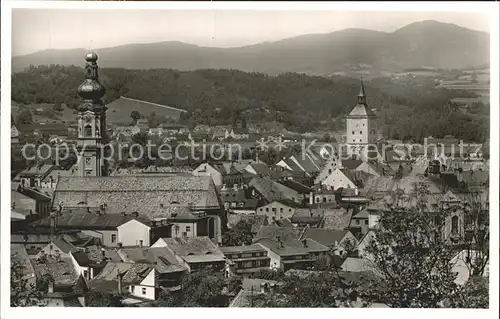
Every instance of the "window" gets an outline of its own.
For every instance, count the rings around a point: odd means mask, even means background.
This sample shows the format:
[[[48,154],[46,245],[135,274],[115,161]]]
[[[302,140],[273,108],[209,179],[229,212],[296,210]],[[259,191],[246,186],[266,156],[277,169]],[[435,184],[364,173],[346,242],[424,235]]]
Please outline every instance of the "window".
[[[147,290],[145,289],[147,288],[142,288],[142,294],[145,295]]]
[[[111,237],[111,242],[114,243],[116,242],[117,236],[116,234],[112,234]]]
[[[87,279],[89,279],[88,276],[88,272],[89,271],[85,270],[83,272],[83,277]]]
[[[362,133],[362,131],[360,131],[360,136]]]
[[[458,232],[458,222],[459,224],[458,216],[453,216],[452,219],[452,228],[451,230],[452,234],[457,234]]]
[[[92,135],[92,129],[91,125],[86,125],[84,128],[84,136],[87,137],[91,137]]]
[[[368,220],[366,220],[364,221],[365,225],[368,225],[369,221],[368,223]]]
[[[191,230],[190,226],[186,226],[185,228],[186,232],[192,231]]]
[[[293,211],[291,210],[293,209],[289,208],[289,212]]]
[[[266,207],[266,212],[269,212],[269,208]]]
[[[356,220],[356,225],[359,225],[360,224],[360,220]]]
[[[283,213],[283,208],[280,208],[280,213]]]
[[[330,175],[332,173],[332,169],[329,169],[328,172]]]

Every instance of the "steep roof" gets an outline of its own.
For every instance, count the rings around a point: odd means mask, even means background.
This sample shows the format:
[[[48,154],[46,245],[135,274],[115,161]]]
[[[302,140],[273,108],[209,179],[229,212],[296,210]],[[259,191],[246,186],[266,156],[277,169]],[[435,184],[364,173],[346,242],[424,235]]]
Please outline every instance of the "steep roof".
[[[194,237],[172,238],[163,238],[167,246],[177,255],[183,257],[190,255],[205,255],[208,253],[216,255],[222,255],[221,251],[218,248],[208,237],[204,236],[202,237]]]
[[[254,243],[261,239],[270,239],[275,240],[278,235],[282,241],[290,239],[298,239],[298,235],[296,231],[293,227],[286,227],[266,226],[262,226],[257,233],[254,238]]]
[[[299,182],[292,179],[293,180],[286,180],[280,183],[296,191],[301,194],[309,194],[312,190],[311,188]]]
[[[56,165],[47,164],[45,164],[41,166],[33,166],[28,168],[24,170],[20,173],[23,176],[32,176],[39,175],[44,176],[44,175],[49,173],[55,166]]]
[[[94,229],[115,229],[119,226],[133,219],[136,219],[144,223],[149,223],[149,219],[147,217],[143,216],[136,217],[132,215],[123,216],[122,214],[100,214],[76,211],[60,213],[57,217],[57,227],[81,229],[85,228]],[[51,223],[51,217],[47,217],[32,223],[35,226],[41,226],[50,227]]]
[[[297,193],[296,191],[286,186],[268,178],[255,177],[250,181],[249,185],[255,188],[267,201],[271,202],[275,200],[289,199]]]
[[[320,228],[307,228],[303,234],[302,238],[312,239],[321,244],[328,247],[333,247],[337,241],[338,244],[346,236],[349,231],[347,230],[322,229]]]
[[[252,224],[251,232],[256,234],[259,230],[261,226],[266,226],[268,222],[267,216],[265,215],[258,215],[236,214],[231,214],[231,213],[227,215],[228,221],[228,227],[230,228],[235,226],[238,222],[243,220],[247,221]]]
[[[358,159],[354,159],[350,158],[352,159],[345,159],[341,160],[342,167],[346,169],[351,169],[351,170],[355,169],[364,162],[363,161]]]
[[[93,291],[113,293],[118,291],[118,273],[123,274],[122,281],[122,285],[139,284],[154,268],[154,266],[149,264],[116,262],[108,262],[102,271],[88,283],[89,288]]]
[[[251,244],[253,245],[237,246],[233,246],[219,247],[220,251],[225,254],[248,253],[249,252],[265,252],[266,250],[261,247],[262,246],[255,244]]]
[[[138,247],[128,248],[120,249],[118,253],[122,258],[124,262],[130,262],[141,263],[154,264],[155,269],[160,273],[168,273],[175,272],[184,271],[187,269],[178,263],[174,255],[170,250],[165,247],[153,247],[155,248],[145,247],[142,248]]]
[[[53,244],[57,246],[59,248],[65,253],[69,253],[73,251],[77,251],[77,248],[72,244],[64,238],[60,236],[58,236],[53,242]]]
[[[54,285],[67,286],[72,286],[77,282],[78,276],[74,269],[72,262],[70,258],[56,258],[48,256],[43,260],[39,259],[31,258],[31,262],[36,274],[37,278],[41,278],[46,276],[50,276],[54,281]]]
[[[323,220],[324,216],[324,211],[323,209],[307,208],[297,208],[290,219],[291,223],[299,223],[318,224]]]
[[[290,238],[285,240],[281,240],[282,244],[281,246],[276,239],[263,238],[256,241],[256,242],[266,247],[272,251],[280,256],[306,255],[312,252],[325,252],[330,251],[328,247],[317,242],[311,239],[307,239],[305,242],[301,240],[297,239]]]
[[[159,208],[175,203],[186,205],[191,205],[195,209],[221,208],[218,198],[216,189],[210,176],[178,175],[139,175],[104,177],[60,177],[55,190],[53,202],[55,206],[60,204],[64,207],[99,207],[105,203],[110,211],[115,209],[117,213],[124,211],[128,213],[135,212],[148,215],[156,213]]]
[[[324,221],[323,228],[328,229],[333,229],[342,230],[348,227],[350,223],[352,212],[344,209],[334,209],[330,210],[326,210],[324,213]]]

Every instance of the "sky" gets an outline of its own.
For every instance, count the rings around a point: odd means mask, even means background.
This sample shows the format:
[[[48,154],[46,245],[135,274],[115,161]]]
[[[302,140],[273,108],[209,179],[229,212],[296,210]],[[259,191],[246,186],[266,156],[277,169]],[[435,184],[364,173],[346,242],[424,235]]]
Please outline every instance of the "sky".
[[[289,11],[228,11],[214,10],[196,11],[150,10],[143,10],[35,9],[12,9],[12,55],[23,55],[47,49],[71,49],[78,48],[93,49],[118,46],[133,43],[148,43],[166,41],[179,41],[202,46],[231,47],[249,45],[269,41],[273,41],[305,34],[326,33],[348,28],[361,28],[389,32],[411,23],[424,20],[434,20],[447,23],[454,23],[461,26],[480,31],[489,31],[489,17],[483,13],[459,12],[367,12],[311,11],[307,12]]]

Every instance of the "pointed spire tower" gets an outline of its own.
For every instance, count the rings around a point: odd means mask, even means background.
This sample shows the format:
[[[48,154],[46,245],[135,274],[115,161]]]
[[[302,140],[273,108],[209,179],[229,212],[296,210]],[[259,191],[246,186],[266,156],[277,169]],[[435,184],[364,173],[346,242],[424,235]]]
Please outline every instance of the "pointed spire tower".
[[[102,100],[106,90],[99,81],[97,61],[98,57],[95,52],[89,52],[85,57],[86,62],[85,71],[85,79],[82,84],[78,87],[78,94],[84,101],[78,108],[78,140],[77,144],[78,156],[78,175],[86,177],[107,175],[107,164],[104,160],[104,146],[107,141],[106,136],[106,108]]]
[[[377,138],[376,119],[376,115],[368,106],[365,99],[367,98],[363,81],[361,78],[360,89],[357,98],[357,103],[347,117],[346,124],[346,143],[353,145],[363,145],[375,143]]]

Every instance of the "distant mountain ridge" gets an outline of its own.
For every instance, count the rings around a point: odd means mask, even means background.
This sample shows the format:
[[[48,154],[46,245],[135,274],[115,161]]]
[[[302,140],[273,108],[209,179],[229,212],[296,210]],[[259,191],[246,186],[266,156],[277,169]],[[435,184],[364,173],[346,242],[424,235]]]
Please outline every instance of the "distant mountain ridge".
[[[296,72],[314,75],[326,75],[341,71],[359,67],[390,72],[416,67],[457,68],[489,64],[489,34],[450,24],[429,20],[409,24],[391,33],[362,29],[347,29],[325,34],[302,35],[277,41],[234,48],[205,47],[174,41],[144,44],[130,44],[108,48],[96,49],[101,67],[137,69],[164,68],[176,69],[184,71],[213,68],[222,69],[237,69],[248,72],[260,72],[272,75],[289,72]],[[18,71],[30,66],[56,64],[81,66],[86,49],[70,49],[68,50],[46,50],[12,58],[12,70]]]

